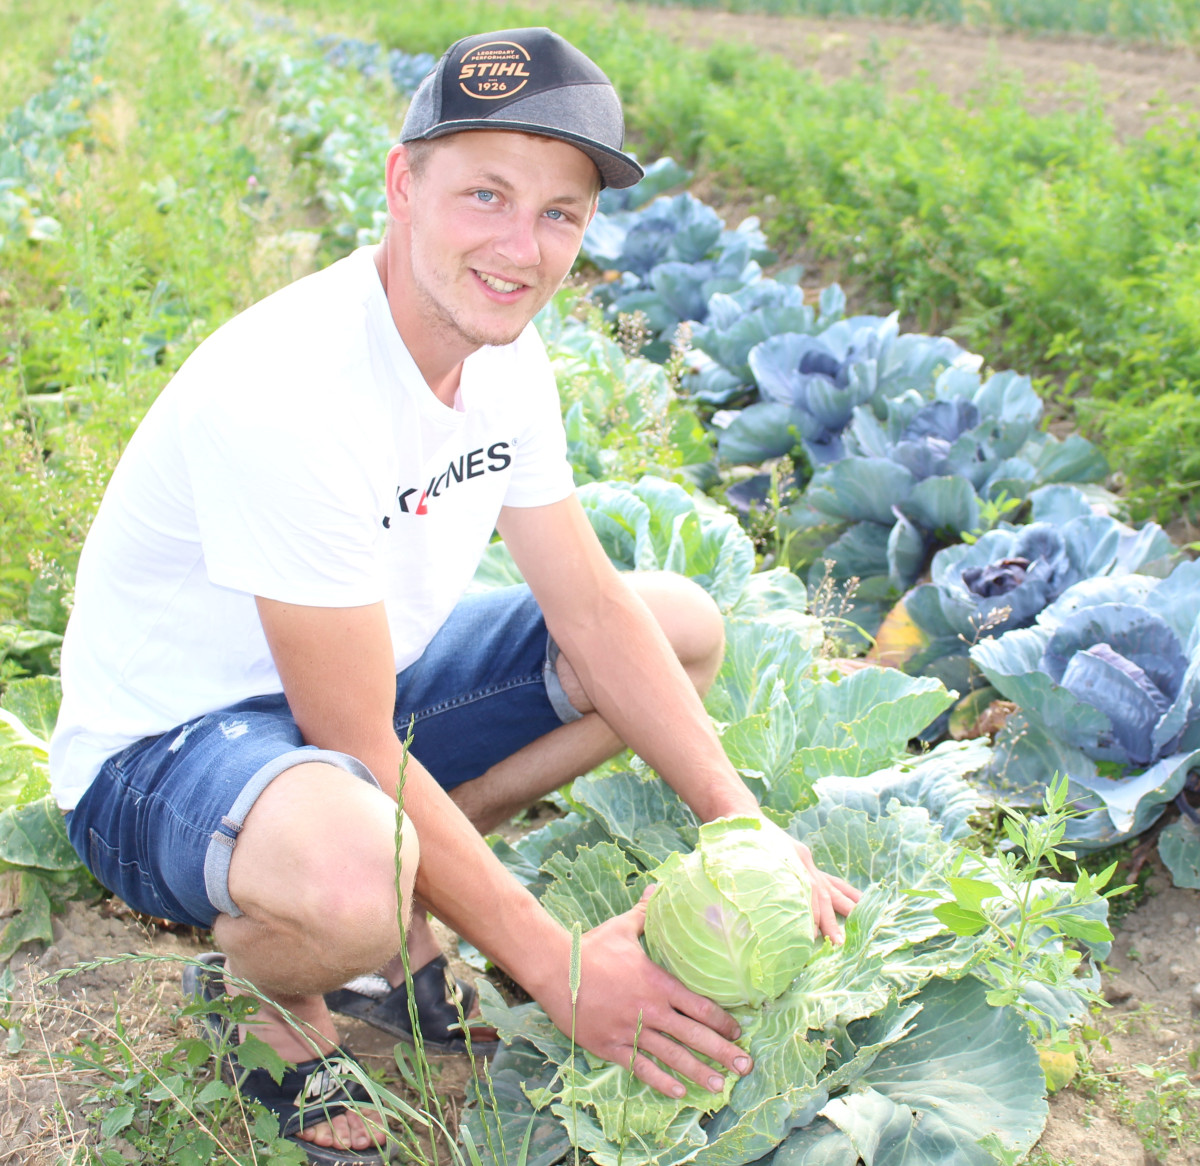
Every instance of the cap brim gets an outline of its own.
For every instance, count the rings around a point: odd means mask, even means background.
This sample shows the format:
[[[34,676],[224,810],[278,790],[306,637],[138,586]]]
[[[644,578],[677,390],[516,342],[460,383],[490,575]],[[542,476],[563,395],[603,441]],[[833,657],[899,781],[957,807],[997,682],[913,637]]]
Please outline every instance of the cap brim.
[[[563,141],[574,146],[589,157],[597,167],[603,186],[621,189],[634,185],[644,177],[644,170],[632,157],[587,137],[533,123],[496,118],[442,122],[418,137],[422,140],[430,140],[455,133],[476,130],[507,131],[527,133]]]

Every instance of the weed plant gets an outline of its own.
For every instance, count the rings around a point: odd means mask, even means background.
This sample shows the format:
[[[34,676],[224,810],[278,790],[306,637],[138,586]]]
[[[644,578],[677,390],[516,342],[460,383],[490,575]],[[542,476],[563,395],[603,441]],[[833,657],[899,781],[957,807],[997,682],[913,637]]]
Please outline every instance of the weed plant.
[[[1073,1086],[1081,1095],[1093,1101],[1104,1101],[1124,1124],[1135,1131],[1150,1159],[1176,1161],[1175,1155],[1200,1142],[1200,1089],[1195,1082],[1199,1055],[1196,1050],[1168,1053],[1149,1063],[1100,1066],[1097,1050],[1111,1051],[1113,1034],[1159,1028],[1167,1017],[1147,1004],[1135,1012],[1095,1019],[1095,1027],[1084,1027],[1078,1049],[1079,1071]]]
[[[306,1160],[301,1147],[280,1137],[275,1116],[256,1104],[247,1104],[213,1067],[229,1057],[244,1069],[261,1067],[281,1074],[285,1064],[264,1042],[250,1034],[236,1047],[229,1038],[213,1044],[191,1031],[201,1012],[223,1017],[231,1033],[258,1009],[263,998],[247,982],[235,981],[244,994],[226,997],[215,1004],[186,1002],[170,1018],[175,1037],[148,1039],[136,1026],[134,1012],[115,1005],[110,1023],[85,1012],[76,1017],[82,1034],[69,1051],[50,1050],[43,1066],[72,1094],[78,1093],[82,1127],[62,1111],[51,1120],[62,1166],[118,1166],[133,1154],[139,1162],[177,1166],[200,1166],[211,1162],[237,1164],[269,1161],[277,1166],[303,1166]],[[370,1097],[363,1107],[376,1109],[391,1125],[394,1143],[413,1166],[462,1161],[453,1145],[454,1131],[430,1082],[437,1081],[419,1044],[410,1058],[397,1049],[397,1068],[389,1076],[331,1056],[338,1070],[362,1085]],[[31,1039],[30,1052],[36,1054],[41,1025],[57,1011],[73,1007],[48,989],[106,965],[127,968],[131,977],[146,979],[147,964],[182,966],[187,959],[132,954],[77,964],[38,983],[35,998],[11,1001],[12,1031]],[[409,1092],[397,1081],[411,1081],[414,1063],[426,1080],[425,1088]]]

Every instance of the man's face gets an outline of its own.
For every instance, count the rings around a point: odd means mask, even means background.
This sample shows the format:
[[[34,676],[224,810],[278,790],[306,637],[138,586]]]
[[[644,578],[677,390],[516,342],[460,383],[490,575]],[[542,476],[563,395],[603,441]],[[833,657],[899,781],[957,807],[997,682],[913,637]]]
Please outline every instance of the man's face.
[[[554,139],[504,131],[474,131],[457,134],[436,144],[411,182],[409,199],[410,245],[413,303],[422,324],[453,343],[471,347],[511,343],[560,286],[574,262],[595,205],[599,179],[594,165],[579,149]]]

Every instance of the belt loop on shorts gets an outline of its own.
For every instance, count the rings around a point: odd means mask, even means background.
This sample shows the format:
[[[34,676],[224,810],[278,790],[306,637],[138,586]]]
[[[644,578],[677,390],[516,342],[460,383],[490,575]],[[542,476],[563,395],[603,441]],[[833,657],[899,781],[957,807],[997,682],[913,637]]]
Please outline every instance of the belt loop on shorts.
[[[227,816],[223,816],[219,825],[212,835],[213,841],[227,842],[231,846],[236,839],[242,828],[243,824]]]

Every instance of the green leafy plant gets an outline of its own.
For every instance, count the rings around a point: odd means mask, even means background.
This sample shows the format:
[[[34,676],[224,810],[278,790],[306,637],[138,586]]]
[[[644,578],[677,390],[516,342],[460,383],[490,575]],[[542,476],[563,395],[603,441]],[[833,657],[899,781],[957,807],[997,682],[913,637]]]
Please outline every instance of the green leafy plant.
[[[0,250],[26,242],[44,242],[61,234],[61,224],[52,212],[65,175],[65,150],[73,143],[84,140],[91,131],[87,108],[105,92],[98,69],[108,47],[96,21],[90,20],[76,29],[66,56],[57,64],[55,81],[7,115],[0,129]]]
[[[1041,788],[1048,769],[1063,772],[1076,786],[1078,814],[1068,835],[1078,849],[1100,848],[1144,832],[1175,798],[1187,815],[1186,788],[1200,752],[1200,715],[1193,698],[1200,681],[1197,647],[1200,643],[1200,564],[1185,560],[1163,580],[1140,575],[1116,575],[1078,582],[1038,615],[1035,625],[972,646],[969,654],[995,688],[1020,707],[997,736],[995,756],[987,774],[989,782],[1014,802]],[[1187,879],[1200,863],[1195,832],[1173,832],[1166,855]]]
[[[992,1161],[976,1143],[993,1131],[1006,1151],[1022,1153],[1035,1141],[1045,1115],[1039,1058],[1030,1041],[1030,1017],[1048,1014],[1063,1028],[1082,1015],[1091,978],[1063,976],[1054,946],[1027,944],[1029,964],[1020,998],[999,1008],[986,999],[998,986],[987,971],[988,938],[956,935],[936,914],[965,868],[959,844],[976,797],[942,756],[853,779],[822,778],[814,806],[781,817],[789,834],[809,845],[819,866],[842,873],[865,892],[846,924],[845,945],[825,948],[805,963],[782,994],[756,1008],[734,1008],[756,1069],[733,1086],[726,1102],[706,1121],[715,1099],[670,1104],[618,1068],[572,1058],[566,1041],[534,1005],[511,1008],[485,991],[484,1013],[511,1045],[496,1056],[495,1077],[522,1075],[526,1095],[510,1120],[538,1106],[549,1163],[568,1153],[569,1142],[554,1143],[555,1130],[603,1162],[624,1163],[790,1161],[821,1147],[852,1163],[863,1140],[887,1138],[900,1162],[923,1162],[935,1139],[952,1138],[957,1161]],[[689,853],[697,837],[693,819],[657,781],[613,774],[573,791],[577,817],[522,840],[513,870],[539,871],[531,884],[551,913],[590,925],[628,906],[671,853]],[[1058,890],[1061,916],[1075,914],[1103,923],[1106,902],[1082,887]],[[616,1140],[621,1112],[640,1114],[632,1137]],[[1106,945],[1084,939],[1084,947],[1102,955]],[[575,1116],[561,1107],[571,1100],[586,1111]]]
[[[51,940],[51,915],[71,899],[97,895],[99,889],[67,838],[63,815],[48,792],[48,738],[56,717],[60,694],[57,680],[48,676],[10,682],[0,707],[0,880],[16,885],[15,913],[0,929],[0,965],[25,943]]]
[[[948,880],[951,896],[934,908],[934,915],[955,935],[984,938],[978,953],[979,970],[993,985],[986,998],[995,1006],[1017,1003],[1034,981],[1058,987],[1077,984],[1081,955],[1062,940],[1082,940],[1093,948],[1110,943],[1113,937],[1106,923],[1097,914],[1098,904],[1132,889],[1131,884],[1106,888],[1117,868],[1116,862],[1094,875],[1079,867],[1073,885],[1035,877],[1045,865],[1061,875],[1061,857],[1074,857],[1074,850],[1064,842],[1068,820],[1077,813],[1070,804],[1069,780],[1064,775],[1050,781],[1038,816],[1009,809],[1001,825],[1012,850],[1002,850],[981,870],[964,875],[965,853]],[[1101,998],[1085,991],[1084,995],[1095,1004]]]
[[[713,442],[693,409],[679,396],[669,368],[636,355],[588,311],[577,288],[569,288],[557,294],[536,321],[547,348],[559,387],[570,458],[577,486],[609,478],[632,479],[648,473],[680,482],[706,477],[713,454]]]
[[[967,657],[968,649],[985,637],[994,637],[1033,623],[1039,613],[1077,582],[1139,572],[1151,575],[1166,573],[1176,552],[1165,532],[1152,522],[1135,531],[1108,514],[1096,513],[1089,499],[1077,488],[1065,485],[1041,487],[1030,495],[1032,522],[1017,526],[1005,524],[973,541],[944,548],[933,555],[929,581],[910,590],[888,614],[881,627],[873,658],[917,675],[935,675],[964,694],[980,686],[981,675]]]

